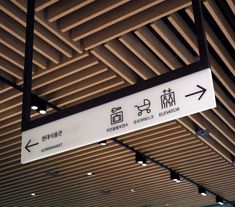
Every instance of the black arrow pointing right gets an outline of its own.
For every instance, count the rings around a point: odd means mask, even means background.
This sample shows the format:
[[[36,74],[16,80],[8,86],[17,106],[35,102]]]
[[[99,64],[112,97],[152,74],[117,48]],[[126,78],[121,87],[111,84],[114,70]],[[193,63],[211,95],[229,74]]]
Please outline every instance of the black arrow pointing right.
[[[200,100],[205,93],[207,89],[206,89],[203,87],[199,85],[196,85],[197,87],[201,89],[201,90],[198,91],[184,96],[187,97],[201,93],[200,97],[197,99]]]
[[[40,143],[35,143],[30,145],[31,141],[31,138],[26,145],[25,148],[28,152],[32,152],[28,149],[31,147],[39,144]]]

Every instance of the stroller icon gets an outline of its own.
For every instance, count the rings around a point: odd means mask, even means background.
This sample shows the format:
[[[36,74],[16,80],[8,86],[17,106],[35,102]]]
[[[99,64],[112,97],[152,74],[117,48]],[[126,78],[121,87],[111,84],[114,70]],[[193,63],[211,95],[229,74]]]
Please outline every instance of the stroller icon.
[[[145,111],[148,113],[152,112],[151,111],[151,109],[149,109],[151,104],[150,100],[146,99],[143,100],[143,105],[138,105],[140,106],[136,105],[134,106],[139,110],[138,115],[139,116],[141,116],[144,110]]]

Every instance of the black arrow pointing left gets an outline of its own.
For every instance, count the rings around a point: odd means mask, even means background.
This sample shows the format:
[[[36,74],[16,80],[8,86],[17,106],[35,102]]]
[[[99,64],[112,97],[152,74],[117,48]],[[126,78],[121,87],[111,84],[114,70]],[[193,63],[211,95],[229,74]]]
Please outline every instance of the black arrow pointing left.
[[[39,143],[30,144],[31,142],[31,138],[26,145],[25,148],[28,152],[31,152],[29,148],[39,144]]]

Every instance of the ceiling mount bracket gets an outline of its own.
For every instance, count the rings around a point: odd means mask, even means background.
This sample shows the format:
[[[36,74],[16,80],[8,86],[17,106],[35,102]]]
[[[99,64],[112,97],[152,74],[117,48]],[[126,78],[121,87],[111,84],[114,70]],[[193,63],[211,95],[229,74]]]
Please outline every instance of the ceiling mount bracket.
[[[209,135],[209,131],[200,127],[196,127],[196,130],[195,131],[197,136],[200,136],[204,138],[208,136]]]

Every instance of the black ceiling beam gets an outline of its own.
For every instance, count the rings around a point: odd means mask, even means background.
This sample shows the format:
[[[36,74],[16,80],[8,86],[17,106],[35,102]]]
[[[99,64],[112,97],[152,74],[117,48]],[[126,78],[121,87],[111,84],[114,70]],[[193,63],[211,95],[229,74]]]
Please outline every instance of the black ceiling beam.
[[[6,84],[19,91],[22,92],[25,90],[20,86],[9,80],[1,75],[0,76],[0,81],[1,81]],[[37,96],[36,97],[45,101],[49,107],[50,107],[57,111],[62,110],[54,104],[49,102],[48,101],[43,99],[44,98],[41,98],[38,96],[34,94],[30,94],[33,96]]]
[[[203,6],[202,8],[203,2],[200,0],[192,0],[192,6],[195,22],[195,28],[197,35],[197,41],[199,52],[200,61],[202,65],[206,68],[210,67],[211,64],[210,63],[209,53],[208,46],[205,29],[205,22],[203,12]]]
[[[13,82],[9,80],[0,74],[0,81],[1,81],[6,84],[22,92],[23,92],[23,89],[19,86]]]
[[[22,124],[22,129],[26,129],[29,123],[30,123],[30,119],[31,99],[32,77],[33,56],[33,52],[34,34],[34,28],[35,18],[34,20],[35,14],[35,0],[28,0],[27,3],[27,16],[26,20],[25,45],[24,71],[23,94],[22,107],[22,119],[21,126]]]

